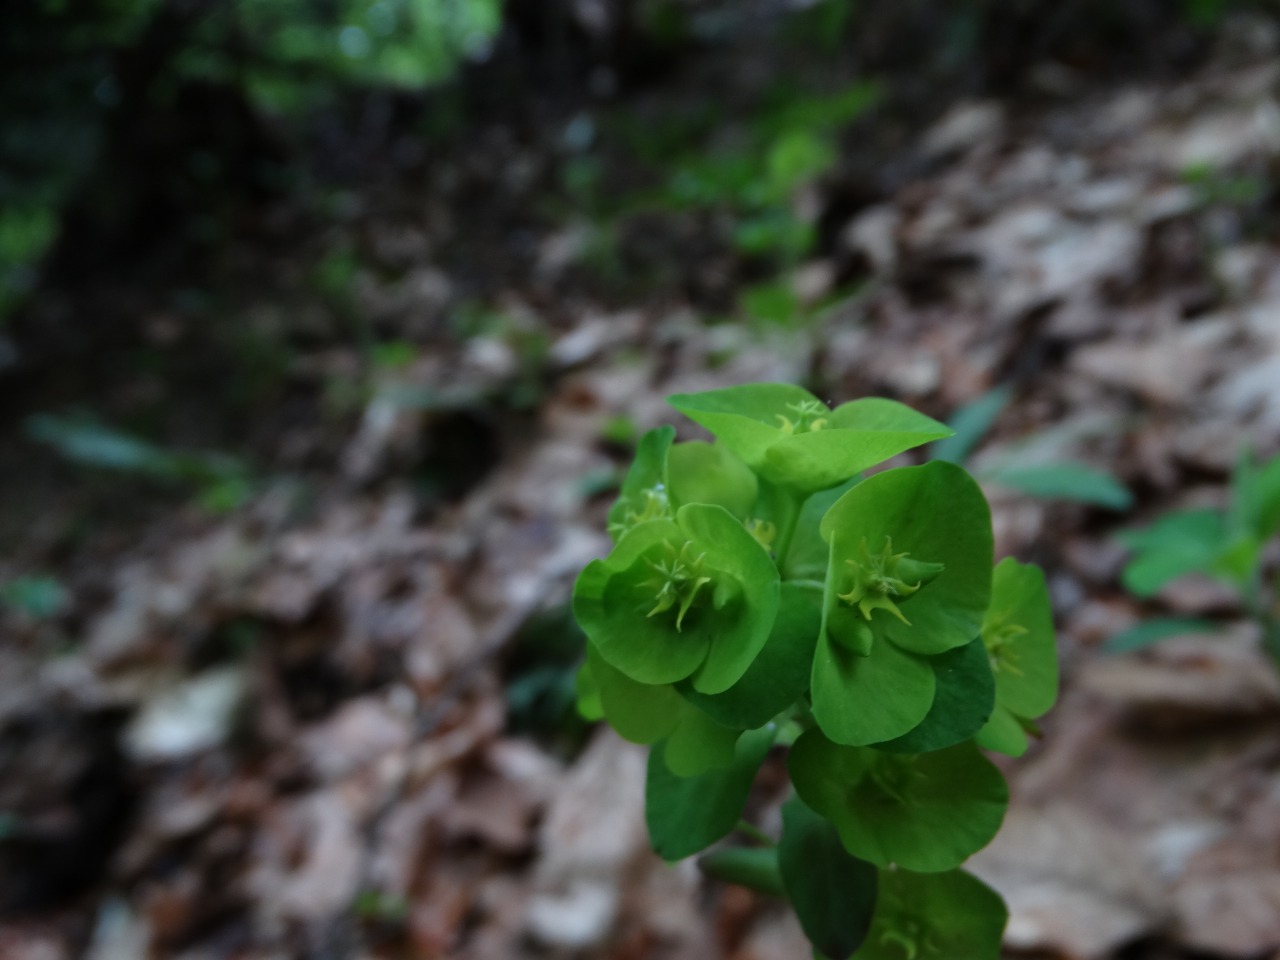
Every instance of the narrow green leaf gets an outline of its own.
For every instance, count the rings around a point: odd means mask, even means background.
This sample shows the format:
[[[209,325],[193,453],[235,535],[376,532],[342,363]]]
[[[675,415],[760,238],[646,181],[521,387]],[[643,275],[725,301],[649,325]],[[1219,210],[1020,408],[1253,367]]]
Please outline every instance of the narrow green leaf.
[[[1044,499],[1057,499],[1096,505],[1118,510],[1128,509],[1132,504],[1132,493],[1109,473],[1081,463],[1063,462],[1001,469],[987,475],[987,479],[1019,492]]]
[[[1007,405],[1011,395],[1011,389],[1007,386],[1000,386],[992,389],[958,410],[949,422],[954,434],[935,443],[930,450],[930,459],[962,464],[992,426]]]
[[[968,644],[928,658],[936,678],[936,692],[929,712],[918,726],[899,738],[873,745],[878,749],[896,753],[923,753],[944,749],[973,737],[989,720],[995,703],[995,682],[987,652],[981,638],[977,637]]]
[[[666,860],[677,860],[695,854],[730,833],[740,817],[756,774],[773,741],[776,732],[771,726],[743,734],[737,742],[734,760],[729,766],[694,777],[680,777],[672,773],[664,756],[664,745],[657,746],[650,753],[646,786],[646,820],[653,849]]]
[[[804,931],[816,950],[832,960],[844,960],[862,945],[870,928],[877,898],[878,873],[874,866],[848,853],[832,823],[812,810],[798,798],[792,798],[783,808],[783,834],[778,850],[778,865],[784,887]]]
[[[855,960],[905,960],[909,958],[937,957],[952,960],[999,960],[1003,933],[1009,915],[1001,896],[970,874],[959,870],[940,873],[916,873],[900,870],[881,870],[879,880],[879,896],[870,930],[863,947],[854,954]]]
[[[26,576],[16,578],[0,586],[0,605],[5,605],[33,619],[48,619],[56,616],[67,608],[71,599],[68,590],[56,579],[43,576]],[[816,639],[816,623],[813,633]]]
[[[1194,618],[1155,618],[1143,621],[1130,628],[1110,637],[1102,647],[1105,652],[1115,654],[1131,652],[1145,648],[1170,637],[1194,634],[1212,634],[1220,631],[1220,625],[1212,621]]]

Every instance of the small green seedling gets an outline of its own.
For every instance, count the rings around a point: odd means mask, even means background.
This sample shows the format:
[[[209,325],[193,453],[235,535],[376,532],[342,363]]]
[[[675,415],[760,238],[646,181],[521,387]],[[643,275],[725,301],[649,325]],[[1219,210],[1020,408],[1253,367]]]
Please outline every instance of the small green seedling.
[[[1027,458],[1027,453],[1051,437],[1052,431],[1036,436],[977,473],[980,480],[1035,498],[1075,502],[1117,510],[1127,510],[1132,504],[1132,494],[1122,483],[1109,473],[1087,464],[1071,460]],[[1014,395],[1008,385],[992,389],[957,411],[950,422],[955,434],[934,445],[930,455],[932,459],[943,460],[964,465],[975,448],[992,427]]]
[[[1133,551],[1121,577],[1126,587],[1140,597],[1150,597],[1185,575],[1196,573],[1212,577],[1234,588],[1246,613],[1261,627],[1264,649],[1280,669],[1280,575],[1267,590],[1265,545],[1280,531],[1280,455],[1261,465],[1247,452],[1242,455],[1232,477],[1230,505],[1225,509],[1189,509],[1168,513],[1149,526],[1120,535],[1121,542]],[[1157,618],[1143,623],[1110,639],[1107,647],[1114,652],[1134,650],[1174,635],[1213,632],[1217,627],[1213,622],[1186,618]]]
[[[715,435],[717,443],[676,442],[672,426],[645,433],[608,519],[614,550],[586,567],[575,585],[573,609],[590,642],[578,679],[579,709],[590,719],[603,718],[632,743],[650,744],[645,813],[653,848],[668,861],[693,856],[739,830],[751,845],[723,845],[702,856],[701,867],[712,875],[789,899],[819,958],[996,960],[1007,915],[1002,899],[960,866],[996,834],[1008,803],[1007,783],[980,748],[1019,756],[1057,694],[1058,670],[1049,599],[1040,570],[1006,558],[994,567],[990,510],[977,484],[961,467],[944,461],[861,474],[897,454],[952,434],[948,427],[893,401],[866,398],[831,408],[799,386],[762,384],[670,397],[671,404]],[[758,770],[773,749],[785,750],[794,794],[783,807],[781,836],[776,841],[742,818]]]

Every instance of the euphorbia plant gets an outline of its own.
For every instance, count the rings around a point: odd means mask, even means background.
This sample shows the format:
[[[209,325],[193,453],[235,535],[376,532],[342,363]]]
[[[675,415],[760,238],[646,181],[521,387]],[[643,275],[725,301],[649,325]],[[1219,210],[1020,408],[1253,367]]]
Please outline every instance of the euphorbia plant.
[[[990,511],[978,485],[958,466],[942,462],[861,473],[904,451],[951,434],[947,427],[892,400],[864,399],[832,408],[798,386],[763,384],[672,397],[670,403],[716,435],[717,443],[675,443],[673,427],[645,434],[608,521],[615,549],[583,570],[574,589],[574,611],[590,642],[579,678],[579,707],[589,718],[605,717],[626,740],[650,745],[645,814],[654,850],[671,861],[699,853],[738,830],[752,843],[717,847],[699,861],[708,872],[789,899],[818,957],[890,960],[997,958],[1007,914],[1001,898],[960,866],[996,834],[1008,801],[1007,785],[982,748],[1019,756],[1057,692],[1057,665],[1047,593],[1039,570],[1007,558],[994,568]],[[773,749],[785,750],[794,794],[783,807],[781,836],[775,840],[742,818],[757,771]]]

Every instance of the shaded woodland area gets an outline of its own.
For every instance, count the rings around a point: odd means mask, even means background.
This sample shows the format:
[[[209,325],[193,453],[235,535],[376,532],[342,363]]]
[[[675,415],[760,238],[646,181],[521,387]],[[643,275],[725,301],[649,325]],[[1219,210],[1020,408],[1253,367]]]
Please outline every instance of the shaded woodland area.
[[[1192,574],[1136,596],[1123,535],[1186,507],[1228,510],[1243,450],[1266,462],[1280,451],[1280,10],[1266,0],[864,0],[237,0],[50,0],[0,6],[0,957],[18,960],[456,958],[798,958],[811,954],[791,915],[770,900],[651,854],[643,822],[645,751],[577,717],[573,686],[584,643],[567,607],[576,572],[609,549],[604,520],[640,434],[664,422],[699,437],[664,396],[752,381],[794,382],[833,402],[885,395],[962,428],[964,461],[992,500],[998,552],[1042,565],[1056,609],[1064,695],[1027,756],[1004,763],[1014,800],[1000,836],[972,865],[1011,905],[1006,955],[1029,960],[1275,960],[1280,949],[1280,676],[1264,652],[1267,609],[1215,577]],[[756,823],[776,826],[785,778],[771,756],[750,803]],[[1173,616],[1184,626],[1139,649],[1133,628]],[[1256,558],[1262,588],[1277,582],[1275,537]]]

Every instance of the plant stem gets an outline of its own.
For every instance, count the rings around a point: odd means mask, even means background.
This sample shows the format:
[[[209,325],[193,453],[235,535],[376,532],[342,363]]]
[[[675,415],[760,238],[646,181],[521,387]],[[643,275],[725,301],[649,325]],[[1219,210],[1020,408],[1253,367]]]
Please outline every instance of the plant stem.
[[[1280,619],[1268,607],[1264,599],[1261,573],[1260,569],[1255,569],[1250,580],[1242,589],[1242,599],[1246,610],[1250,617],[1258,624],[1261,631],[1261,642],[1263,650],[1272,660],[1275,666],[1280,670]]]
[[[735,829],[765,846],[770,847],[776,846],[776,841],[757,827],[745,820],[740,819],[736,824]]]
[[[784,489],[776,488],[776,514],[777,536],[775,541],[776,557],[779,570],[783,569],[795,531],[801,506],[800,499]]]
[[[1262,632],[1262,645],[1263,649],[1273,661],[1276,668],[1280,671],[1280,620],[1265,614],[1258,619]]]

